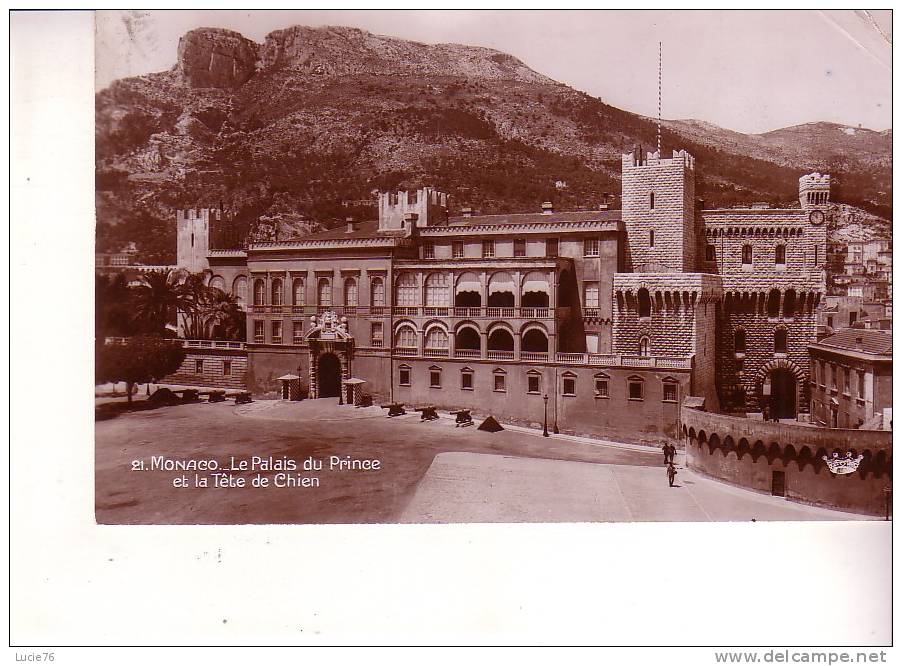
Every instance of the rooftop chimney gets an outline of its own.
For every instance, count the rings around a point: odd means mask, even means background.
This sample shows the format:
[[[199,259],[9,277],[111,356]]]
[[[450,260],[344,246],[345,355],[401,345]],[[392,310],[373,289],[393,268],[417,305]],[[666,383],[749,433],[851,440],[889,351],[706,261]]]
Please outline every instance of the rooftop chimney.
[[[550,201],[546,201],[542,203],[542,214],[549,215],[553,214],[553,203]]]
[[[347,233],[352,233],[356,231],[357,227],[353,217],[346,217],[347,229]]]
[[[463,217],[467,218],[472,217],[472,213],[473,211],[471,207],[465,207],[461,209],[461,213]]]

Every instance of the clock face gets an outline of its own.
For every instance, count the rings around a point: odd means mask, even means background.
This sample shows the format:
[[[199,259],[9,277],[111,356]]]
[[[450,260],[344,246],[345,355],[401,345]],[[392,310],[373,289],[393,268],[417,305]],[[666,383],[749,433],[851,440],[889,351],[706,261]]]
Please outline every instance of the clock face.
[[[809,216],[809,220],[812,224],[817,225],[821,225],[824,221],[824,215],[823,211],[816,210],[811,212]]]

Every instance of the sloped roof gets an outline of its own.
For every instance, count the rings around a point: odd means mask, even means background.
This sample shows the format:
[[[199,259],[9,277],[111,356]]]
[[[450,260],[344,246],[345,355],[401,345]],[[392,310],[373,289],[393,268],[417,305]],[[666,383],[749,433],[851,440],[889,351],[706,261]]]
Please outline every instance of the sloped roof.
[[[555,212],[550,214],[540,213],[525,213],[486,215],[474,215],[470,217],[457,216],[449,218],[447,226],[454,227],[518,224],[546,224],[560,222],[578,222],[617,221],[621,220],[621,210],[605,210],[571,211]]]
[[[892,334],[884,331],[868,329],[843,329],[830,336],[818,341],[817,345],[851,351],[856,351],[879,355],[892,355]]]

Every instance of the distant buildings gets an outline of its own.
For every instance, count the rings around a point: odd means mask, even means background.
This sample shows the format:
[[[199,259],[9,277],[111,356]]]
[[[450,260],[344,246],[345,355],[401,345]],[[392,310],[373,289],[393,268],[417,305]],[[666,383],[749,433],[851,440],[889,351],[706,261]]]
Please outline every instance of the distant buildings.
[[[892,336],[890,332],[859,329],[845,329],[810,345],[812,398],[811,409],[812,423],[831,428],[856,428],[890,430],[892,419]]]

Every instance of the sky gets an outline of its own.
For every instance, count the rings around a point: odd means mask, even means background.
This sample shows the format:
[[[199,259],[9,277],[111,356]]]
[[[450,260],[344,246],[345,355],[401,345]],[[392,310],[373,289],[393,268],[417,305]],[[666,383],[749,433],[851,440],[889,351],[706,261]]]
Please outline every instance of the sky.
[[[880,130],[891,127],[892,12],[837,10],[759,11],[328,11],[190,11],[100,11],[96,23],[96,82],[99,90],[118,78],[169,69],[175,62],[178,39],[197,26],[230,28],[261,44],[269,32],[296,24],[353,26],[379,34],[428,43],[452,42],[492,48],[512,54],[537,71],[617,107],[648,116],[657,116],[658,41],[663,42],[663,118],[694,118],[742,132],[757,133],[808,122],[825,121]]]

